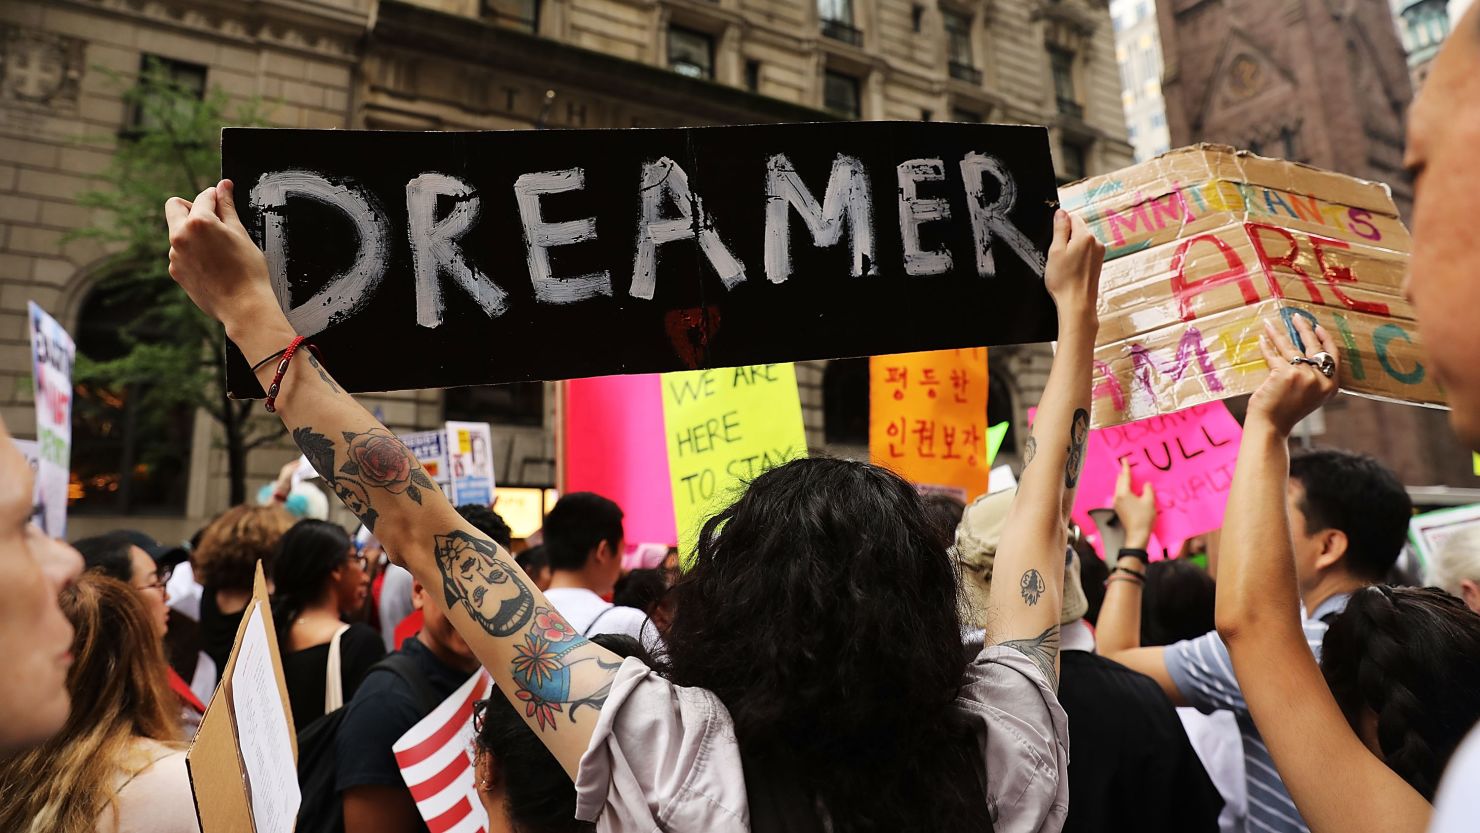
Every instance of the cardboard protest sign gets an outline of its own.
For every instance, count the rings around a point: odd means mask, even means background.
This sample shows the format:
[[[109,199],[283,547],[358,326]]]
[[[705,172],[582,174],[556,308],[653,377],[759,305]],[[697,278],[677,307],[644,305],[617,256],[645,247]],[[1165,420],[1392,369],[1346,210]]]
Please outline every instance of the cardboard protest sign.
[[[258,563],[252,599],[244,613],[230,657],[222,671],[221,682],[209,704],[186,761],[202,833],[292,833],[301,801],[298,782],[296,737],[263,571]]]
[[[448,458],[450,471],[450,488],[448,495],[454,506],[469,504],[492,506],[494,499],[494,477],[491,429],[489,423],[477,423],[448,421],[446,425]]]
[[[989,448],[989,431],[986,421],[988,389],[987,349],[978,348],[870,357],[870,455],[874,463],[886,466],[925,489],[949,492],[966,502],[988,491],[993,450]],[[1005,434],[1005,424],[996,442]]]
[[[1410,522],[1408,539],[1424,567],[1426,578],[1436,555],[1441,552],[1448,539],[1460,531],[1480,525],[1480,504],[1448,508],[1417,515]]]
[[[668,460],[679,551],[685,561],[692,557],[703,523],[738,498],[748,483],[768,469],[808,454],[794,364],[784,363],[663,374],[661,391]]]
[[[1056,197],[1047,133],[1043,127],[905,122],[862,122],[641,130],[422,132],[226,128],[222,138],[222,173],[236,183],[240,217],[266,254],[279,301],[298,333],[312,338],[342,386],[354,392],[696,369],[1049,340],[1056,335],[1056,315],[1042,278]],[[232,346],[228,361],[229,391],[239,397],[263,395],[244,358]]]
[[[629,541],[659,542],[669,546],[677,545],[674,506],[669,476],[660,375],[653,374],[572,380],[564,384],[563,411],[562,487],[565,492],[592,491],[612,499],[622,507],[624,532]]]
[[[1441,407],[1445,395],[1422,361],[1413,311],[1400,292],[1411,241],[1385,186],[1297,164],[1263,158],[1221,146],[1201,145],[1173,151],[1122,171],[1073,184],[1062,191],[1064,206],[1084,218],[1108,248],[1100,289],[1101,322],[1095,360],[1093,426],[1104,427],[1251,392],[1265,376],[1258,340],[1265,319],[1283,322],[1294,337],[1293,320],[1297,316],[1325,326],[1342,346],[1341,388],[1348,392]]]
[[[36,475],[37,523],[48,536],[60,538],[66,534],[67,502],[70,474],[71,419],[73,392],[71,377],[75,354],[75,343],[62,326],[34,302],[28,302],[28,312],[36,417],[36,431],[40,462]]]
[[[475,736],[473,716],[475,702],[489,696],[492,682],[487,672],[480,669],[430,713],[393,744],[392,749],[402,776],[428,829],[445,833],[484,833],[488,825],[488,817],[478,797],[472,752]],[[495,690],[491,696],[503,696]]]

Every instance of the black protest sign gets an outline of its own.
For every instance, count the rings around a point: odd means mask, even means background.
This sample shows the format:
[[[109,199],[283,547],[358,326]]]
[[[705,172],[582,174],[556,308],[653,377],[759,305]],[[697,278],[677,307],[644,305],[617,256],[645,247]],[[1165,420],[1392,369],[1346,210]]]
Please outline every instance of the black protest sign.
[[[406,132],[227,128],[222,137],[223,175],[236,183],[241,219],[265,251],[279,300],[297,331],[313,340],[339,382],[350,391],[394,390],[677,370],[1041,341],[1054,338],[1056,317],[1041,277],[1057,196],[1045,129],[1023,126],[873,122],[676,129],[462,132]],[[229,388],[236,397],[262,395],[245,359],[232,347],[228,358]]]

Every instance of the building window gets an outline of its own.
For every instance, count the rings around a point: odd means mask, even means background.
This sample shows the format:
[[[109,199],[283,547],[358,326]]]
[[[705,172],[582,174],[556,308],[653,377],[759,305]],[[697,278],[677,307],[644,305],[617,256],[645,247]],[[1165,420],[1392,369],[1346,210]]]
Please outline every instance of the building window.
[[[915,33],[921,33],[923,26],[923,20],[925,9],[923,6],[917,4],[912,7],[911,13],[912,29]]]
[[[530,33],[538,33],[539,24],[539,0],[481,0],[481,9],[483,17],[498,23],[521,29]]]
[[[114,385],[78,382],[74,397],[69,511],[77,514],[180,515],[185,511],[194,409],[177,401],[162,407],[154,401],[163,382]],[[78,354],[94,363],[119,359],[129,354],[135,341],[160,342],[172,337],[169,322],[155,312],[154,300],[140,296],[126,281],[107,281],[94,288],[83,302],[76,331]]]
[[[971,33],[972,19],[969,15],[953,10],[943,10],[942,13],[947,41],[947,49],[950,77],[978,86],[982,79],[981,71],[975,68]]]
[[[867,446],[869,441],[869,358],[864,358],[829,360],[823,374],[823,409],[825,442],[829,444]]]
[[[668,32],[669,66],[677,73],[692,78],[713,79],[714,51],[713,38],[709,35],[671,25]]]
[[[951,112],[951,118],[953,122],[968,123],[982,123],[982,113],[962,108],[953,108]]]
[[[921,111],[920,121],[925,122],[932,122],[934,114],[933,110],[922,108]]]
[[[861,115],[858,78],[828,70],[824,74],[824,107],[829,110],[852,119],[858,119]]]
[[[759,93],[760,87],[761,63],[756,60],[747,60],[745,64],[745,85],[748,90],[753,93]]]
[[[1085,146],[1069,140],[1065,139],[1060,142],[1059,179],[1062,184],[1075,181],[1085,178],[1087,165],[1086,161],[1087,153]]]
[[[860,47],[862,41],[861,31],[855,27],[854,14],[852,0],[818,0],[818,8],[822,34],[827,37]]]
[[[516,382],[516,383],[447,389],[444,394],[444,420],[483,422],[506,425],[541,426],[544,421],[544,384],[540,382]]]
[[[1058,113],[1078,119],[1083,117],[1083,107],[1079,102],[1074,75],[1074,63],[1075,57],[1072,52],[1055,47],[1048,47],[1050,56]]]
[[[189,106],[188,98],[199,100],[203,99],[206,88],[207,67],[200,65],[147,54],[142,57],[139,83],[143,89],[143,95],[135,105],[129,119],[130,130],[140,132],[161,129],[158,99],[175,93],[177,106],[184,107]]]

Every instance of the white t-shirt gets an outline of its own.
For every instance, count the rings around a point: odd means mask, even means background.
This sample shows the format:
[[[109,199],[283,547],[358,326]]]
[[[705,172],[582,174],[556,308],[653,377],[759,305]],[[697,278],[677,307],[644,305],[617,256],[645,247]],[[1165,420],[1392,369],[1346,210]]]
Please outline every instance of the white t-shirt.
[[[1219,816],[1219,833],[1242,833],[1246,828],[1247,804],[1247,790],[1245,768],[1240,731],[1235,716],[1230,712],[1221,710],[1206,715],[1191,707],[1180,707],[1177,712],[1191,744],[1224,801],[1224,807]]]
[[[648,617],[639,609],[614,605],[604,600],[591,590],[583,588],[552,588],[545,591],[545,596],[576,632],[588,637],[597,634],[617,634],[630,636],[641,641],[645,641],[644,630],[649,632],[647,639],[652,639],[655,629],[649,625]]]
[[[1480,756],[1480,727],[1471,732],[1449,761],[1434,802],[1434,811],[1428,833],[1473,833],[1477,819],[1480,815]]]

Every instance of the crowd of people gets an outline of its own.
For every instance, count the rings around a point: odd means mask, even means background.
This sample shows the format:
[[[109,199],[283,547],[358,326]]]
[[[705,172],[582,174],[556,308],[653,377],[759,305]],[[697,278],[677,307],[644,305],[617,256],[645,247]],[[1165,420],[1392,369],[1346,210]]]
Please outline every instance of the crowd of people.
[[[12,444],[0,441],[0,647],[13,666],[0,680],[0,831],[197,831],[185,755],[251,602],[258,565],[272,584],[272,614],[301,754],[302,831],[428,830],[390,747],[482,667],[496,688],[475,710],[474,779],[492,830],[544,833],[571,831],[1270,831],[1446,833],[1473,829],[1480,800],[1480,536],[1456,536],[1434,563],[1432,588],[1391,583],[1413,506],[1394,474],[1369,456],[1329,449],[1290,457],[1291,429],[1336,392],[1314,355],[1343,356],[1331,334],[1302,320],[1267,327],[1260,344],[1269,373],[1250,400],[1223,525],[1197,556],[1152,561],[1147,551],[1156,497],[1122,473],[1103,560],[1067,518],[1083,462],[1103,247],[1080,220],[1058,212],[1044,280],[1058,308],[1060,338],[1015,489],[962,502],[927,496],[883,467],[822,457],[794,460],[757,476],[735,502],[706,522],[689,561],[625,574],[622,508],[599,494],[567,493],[547,516],[539,546],[524,547],[489,506],[453,507],[436,488],[407,489],[420,469],[403,446],[381,444],[409,462],[379,480],[349,480],[333,461],[361,437],[389,437],[311,354],[291,365],[276,392],[275,410],[325,481],[365,523],[358,535],[313,517],[294,521],[280,487],[261,505],[233,507],[203,528],[183,554],[126,530],[65,545],[31,526],[31,475]],[[1480,190],[1480,11],[1471,11],[1445,46],[1412,113],[1407,162],[1417,181],[1409,294],[1462,441],[1480,449],[1480,284],[1470,274],[1480,241],[1470,227]],[[297,342],[271,288],[263,257],[237,219],[231,182],[167,204],[172,276],[254,362]],[[258,374],[267,389],[278,363],[266,361]]]

